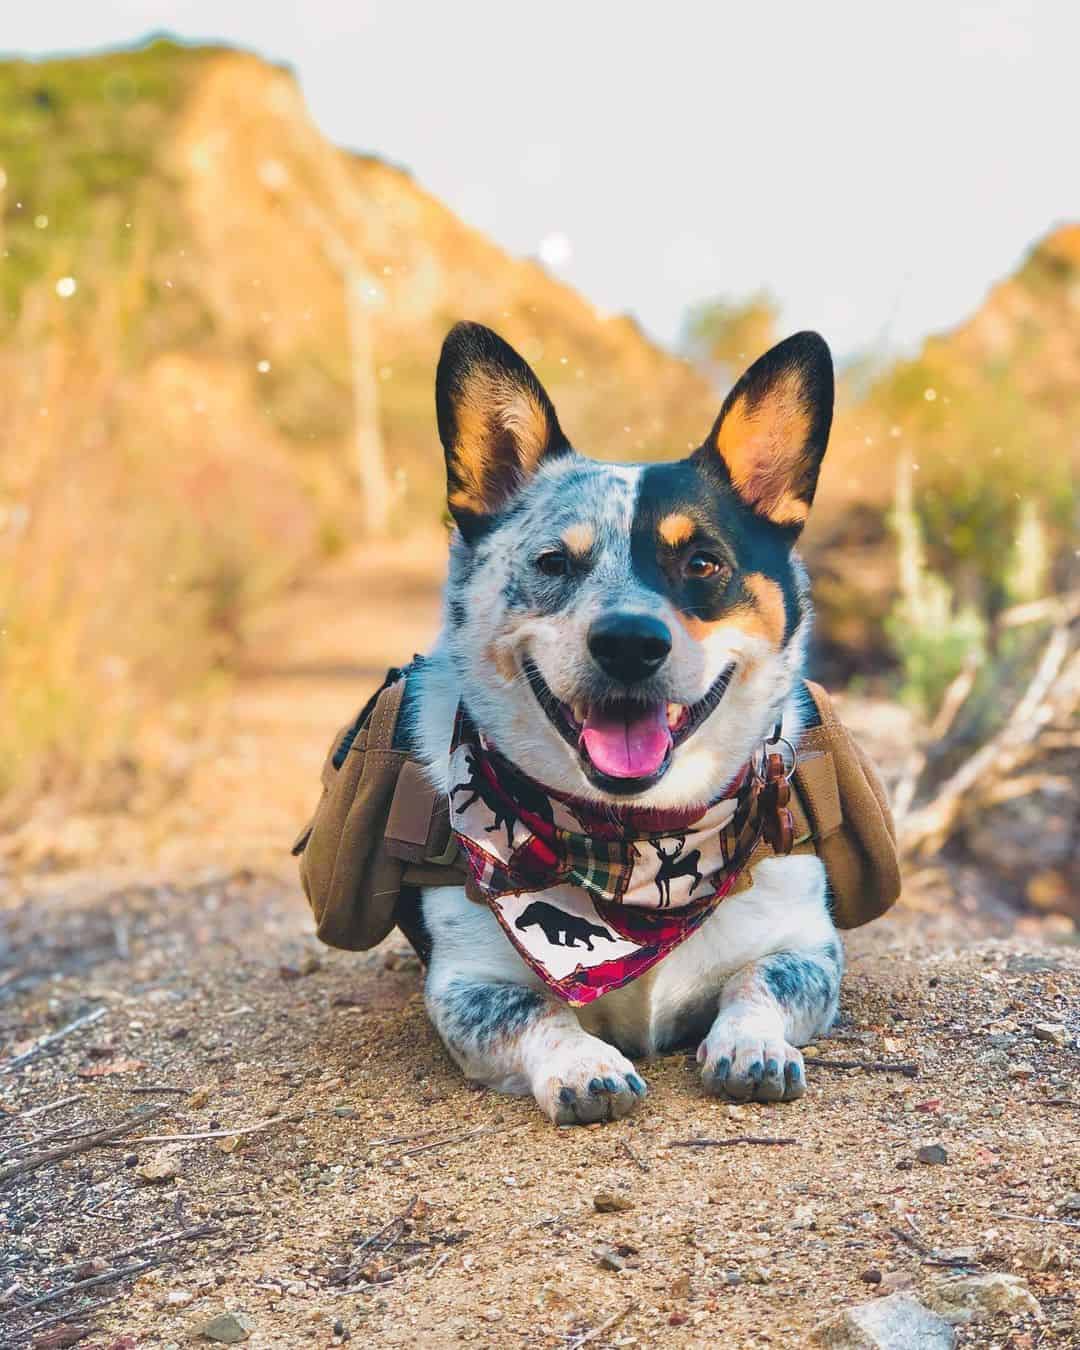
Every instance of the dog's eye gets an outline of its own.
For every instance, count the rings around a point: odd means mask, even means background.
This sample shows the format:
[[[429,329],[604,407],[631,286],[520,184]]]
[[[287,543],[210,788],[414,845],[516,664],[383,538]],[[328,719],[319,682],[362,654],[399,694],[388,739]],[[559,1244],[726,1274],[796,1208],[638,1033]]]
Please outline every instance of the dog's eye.
[[[535,565],[543,575],[551,577],[560,577],[568,575],[570,568],[570,562],[566,554],[558,550],[548,550],[537,557]]]
[[[723,560],[711,553],[703,551],[696,551],[685,561],[683,569],[685,577],[692,580],[701,580],[717,578],[724,579],[730,577],[731,569]]]

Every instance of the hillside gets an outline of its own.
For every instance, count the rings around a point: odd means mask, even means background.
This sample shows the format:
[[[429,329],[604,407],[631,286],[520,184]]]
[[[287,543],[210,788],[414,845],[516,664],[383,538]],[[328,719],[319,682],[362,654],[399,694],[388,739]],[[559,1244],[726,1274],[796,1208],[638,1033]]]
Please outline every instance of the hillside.
[[[890,365],[863,396],[840,408],[808,538],[833,643],[855,653],[882,649],[881,621],[896,589],[896,567],[887,527],[900,455],[909,456],[916,467],[916,504],[924,528],[929,564],[947,576],[957,595],[991,614],[1008,600],[1010,546],[1017,534],[1022,503],[1038,513],[1053,568],[1049,583],[1060,588],[1074,583],[1077,486],[1080,475],[1080,225],[1067,224],[1051,232],[1034,247],[1018,271],[994,286],[979,309],[955,330],[929,338],[917,357]]]
[[[680,447],[703,431],[714,411],[712,395],[691,368],[651,346],[629,320],[605,317],[534,263],[511,258],[461,222],[398,168],[335,148],[312,125],[292,74],[244,53],[155,43],[144,49],[82,59],[0,66],[0,162],[7,176],[7,256],[0,321],[9,342],[38,318],[53,332],[117,340],[125,370],[141,372],[151,397],[163,389],[196,400],[210,386],[234,386],[235,412],[306,459],[349,462],[354,401],[344,273],[353,268],[367,292],[381,425],[394,470],[405,467],[410,497],[430,507],[436,445],[432,413],[432,372],[443,334],[452,321],[466,315],[498,326],[533,361],[583,448],[627,457]],[[79,288],[66,304],[42,296],[61,275],[73,275]],[[117,326],[103,334],[104,308]]]
[[[233,660],[261,603],[306,564],[342,550],[364,520],[358,461],[379,431],[391,484],[391,530],[439,520],[444,476],[433,416],[433,370],[449,324],[465,316],[495,325],[527,355],[551,390],[569,434],[588,452],[628,458],[681,448],[700,438],[716,408],[713,392],[692,368],[653,347],[629,320],[603,316],[533,262],[514,260],[461,222],[399,169],[331,146],[312,124],[292,74],[244,53],[157,41],[141,49],[75,59],[0,64],[0,160],[4,228],[0,282],[0,380],[0,602],[7,640],[0,652],[0,787],[39,782],[43,763],[52,778],[132,758],[174,772],[208,677]]]

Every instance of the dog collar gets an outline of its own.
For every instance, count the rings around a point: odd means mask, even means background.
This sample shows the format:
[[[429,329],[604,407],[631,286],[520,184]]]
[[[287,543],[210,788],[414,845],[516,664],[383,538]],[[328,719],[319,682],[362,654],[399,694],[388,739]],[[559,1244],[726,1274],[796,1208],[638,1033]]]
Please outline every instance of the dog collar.
[[[449,802],[451,827],[467,862],[469,897],[488,905],[519,954],[552,992],[571,1005],[582,1006],[642,975],[697,930],[733,888],[763,830],[758,800],[765,785],[754,765],[747,765],[716,801],[705,807],[674,813],[603,807],[557,793],[524,776],[476,733],[462,712],[457,715],[451,749]]]

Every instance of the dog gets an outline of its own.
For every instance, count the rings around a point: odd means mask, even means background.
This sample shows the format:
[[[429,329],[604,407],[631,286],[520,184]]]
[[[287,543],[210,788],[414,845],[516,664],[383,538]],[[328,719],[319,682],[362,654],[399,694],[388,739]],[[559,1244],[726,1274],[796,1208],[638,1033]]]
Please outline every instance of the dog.
[[[548,395],[527,363],[493,331],[475,324],[458,324],[446,338],[436,376],[437,424],[444,449],[452,530],[442,633],[416,674],[407,733],[441,792],[468,786],[451,782],[448,741],[458,707],[526,780],[595,808],[673,813],[706,807],[751,761],[779,722],[788,741],[796,741],[805,716],[799,691],[812,614],[807,575],[795,549],[813,500],[833,414],[833,372],[829,348],[817,333],[796,333],[760,357],[734,385],[702,446],[679,461],[636,465],[598,462],[571,449]],[[836,1014],[844,953],[830,914],[823,864],[814,855],[770,856],[755,865],[751,885],[727,897],[690,936],[648,972],[578,1008],[559,1000],[518,952],[489,907],[469,901],[460,886],[423,891],[420,910],[431,950],[425,985],[426,1010],[451,1056],[469,1078],[506,1093],[531,1094],[550,1121],[565,1126],[623,1117],[637,1106],[648,1090],[633,1061],[695,1042],[704,1092],[736,1100],[789,1101],[805,1093],[806,1077],[800,1049],[827,1030]]]

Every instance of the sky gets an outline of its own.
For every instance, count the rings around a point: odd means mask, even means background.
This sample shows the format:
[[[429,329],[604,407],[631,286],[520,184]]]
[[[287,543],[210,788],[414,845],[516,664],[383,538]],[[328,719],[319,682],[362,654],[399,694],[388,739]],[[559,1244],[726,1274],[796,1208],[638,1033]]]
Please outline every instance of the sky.
[[[40,0],[6,10],[0,40],[7,52],[40,55],[132,42],[153,31],[238,44],[295,67],[316,123],[337,143],[400,163],[463,218],[516,254],[536,256],[604,311],[632,313],[660,342],[676,343],[687,306],[714,296],[737,298],[767,287],[781,304],[783,330],[817,327],[841,356],[911,350],[925,335],[960,322],[1050,226],[1080,216],[1080,167],[1075,148],[1080,7],[1069,0],[997,3],[783,0],[767,5],[721,0],[546,0],[541,4],[419,0],[108,0]]]

